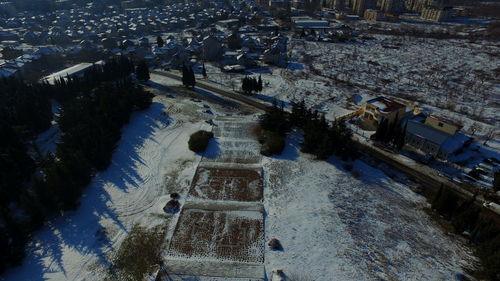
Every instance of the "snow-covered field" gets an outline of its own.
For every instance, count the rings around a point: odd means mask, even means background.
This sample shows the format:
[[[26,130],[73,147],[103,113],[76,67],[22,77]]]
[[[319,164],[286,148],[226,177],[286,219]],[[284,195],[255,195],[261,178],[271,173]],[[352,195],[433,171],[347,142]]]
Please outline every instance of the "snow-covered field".
[[[347,172],[342,161],[335,158],[325,161],[315,161],[299,152],[298,141],[295,136],[288,140],[285,152],[282,156],[265,159],[264,164],[266,186],[265,190],[266,226],[266,240],[277,237],[283,246],[284,251],[275,251],[267,250],[265,258],[267,272],[273,269],[281,269],[290,276],[301,276],[305,280],[458,280],[460,274],[464,274],[463,266],[470,266],[472,259],[470,250],[454,237],[445,235],[437,225],[423,210],[427,205],[425,198],[416,194],[406,185],[392,179],[381,171],[358,160],[353,163],[353,173]]]
[[[286,69],[272,67],[255,71],[252,76],[262,75],[265,90],[257,97],[264,99],[274,97],[285,102],[304,99],[307,105],[322,111],[330,118],[342,115],[362,106],[362,102],[379,95],[384,95],[398,98],[427,111],[450,118],[465,125],[464,130],[468,132],[476,131],[476,135],[484,135],[500,121],[497,111],[500,100],[500,70],[499,61],[500,45],[490,41],[444,40],[384,35],[374,35],[372,40],[359,40],[349,43],[332,43],[312,42],[296,39],[290,40],[288,46],[291,59]],[[228,86],[240,88],[242,75],[236,74],[221,74],[217,68],[209,67],[209,80]]]
[[[315,161],[298,151],[298,140],[296,136],[289,137],[284,155],[262,158],[256,154],[258,147],[248,130],[241,130],[255,121],[255,115],[239,115],[237,110],[229,110],[216,105],[180,97],[156,96],[150,109],[135,114],[123,131],[123,136],[113,156],[112,164],[106,171],[98,173],[84,193],[79,209],[52,221],[36,233],[23,266],[8,271],[0,280],[103,280],[109,260],[134,224],[152,227],[162,224],[167,226],[167,237],[173,237],[180,214],[167,217],[162,209],[172,191],[181,194],[181,204],[190,203],[188,210],[214,210],[214,205],[235,211],[236,219],[243,214],[252,213],[255,221],[261,212],[256,206],[264,203],[263,228],[266,243],[270,238],[278,238],[284,247],[284,251],[270,251],[265,244],[264,261],[266,274],[269,278],[273,269],[281,269],[289,275],[303,275],[309,280],[452,280],[473,262],[470,251],[458,238],[446,236],[423,210],[426,205],[424,198],[412,192],[406,184],[395,181],[379,170],[359,161],[353,163],[358,178],[345,171],[341,160]],[[258,202],[216,202],[212,200],[192,200],[189,190],[197,168],[200,163],[206,167],[245,166],[263,169],[264,198]],[[214,129],[216,137],[207,153],[202,157],[188,150],[187,143],[190,134],[199,129],[210,129],[205,119],[224,120]],[[212,255],[205,263],[197,265],[199,270],[216,270],[217,256]],[[228,279],[178,276],[178,280],[241,280],[237,278]],[[249,271],[261,270],[263,264],[255,263],[244,268]],[[213,237],[204,237],[209,241],[218,241]],[[190,266],[180,263],[177,267]]]

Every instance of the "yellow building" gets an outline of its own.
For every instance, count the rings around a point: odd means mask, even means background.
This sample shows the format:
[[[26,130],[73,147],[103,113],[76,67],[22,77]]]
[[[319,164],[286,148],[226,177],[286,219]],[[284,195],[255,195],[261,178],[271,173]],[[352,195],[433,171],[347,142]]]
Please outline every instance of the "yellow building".
[[[372,9],[366,9],[364,13],[364,19],[368,21],[378,21],[382,19],[383,18],[383,14],[381,11]]]
[[[434,115],[429,115],[426,119],[424,124],[435,129],[450,135],[454,135],[461,127],[460,125],[456,124],[451,121]]]
[[[446,7],[442,8],[444,7],[427,6],[422,9],[421,14],[421,19],[430,21],[439,22],[447,20],[450,14],[450,8]]]

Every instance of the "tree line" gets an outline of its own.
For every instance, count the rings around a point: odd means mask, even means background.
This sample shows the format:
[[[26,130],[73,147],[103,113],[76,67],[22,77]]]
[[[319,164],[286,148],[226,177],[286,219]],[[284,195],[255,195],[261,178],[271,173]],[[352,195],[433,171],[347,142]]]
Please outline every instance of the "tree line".
[[[115,60],[111,60],[102,65],[97,65],[86,71],[82,77],[67,77],[58,80],[52,85],[46,82],[35,84],[28,84],[18,79],[3,79],[0,83],[2,89],[0,103],[0,128],[3,134],[0,143],[0,272],[7,266],[20,265],[24,256],[24,249],[31,233],[43,225],[47,217],[52,216],[60,211],[75,209],[84,187],[89,183],[94,171],[106,169],[110,162],[112,153],[121,135],[121,129],[128,121],[133,111],[147,108],[151,103],[152,95],[139,86],[129,76],[135,69],[133,63],[125,57]],[[58,121],[61,137],[55,155],[49,154],[45,156],[37,152],[33,140],[35,136],[49,127],[52,120],[51,99],[55,99],[61,103],[62,107]]]
[[[194,72],[192,68],[193,67],[189,67],[184,64],[182,70],[182,82],[185,87],[189,87],[194,88],[196,84],[196,80]]]
[[[406,134],[406,122],[403,128],[399,119],[397,114],[393,122],[389,122],[388,118],[384,118],[379,125],[373,137],[376,140],[380,142],[392,145],[400,150],[404,146]]]
[[[263,84],[260,74],[257,80],[255,77],[244,77],[242,80],[242,91],[247,95],[251,95],[253,91],[254,92],[261,92],[263,89]]]
[[[260,119],[260,124],[263,130],[274,132],[281,136],[285,136],[293,127],[303,130],[303,139],[301,151],[315,155],[319,159],[326,159],[334,154],[339,156],[346,160],[356,156],[356,151],[353,147],[351,139],[352,135],[351,131],[346,125],[344,119],[337,119],[332,122],[328,122],[325,117],[317,111],[306,107],[304,101],[298,102],[292,102],[292,109],[291,113],[286,112],[283,105],[280,106],[275,102],[272,107],[263,114]]]

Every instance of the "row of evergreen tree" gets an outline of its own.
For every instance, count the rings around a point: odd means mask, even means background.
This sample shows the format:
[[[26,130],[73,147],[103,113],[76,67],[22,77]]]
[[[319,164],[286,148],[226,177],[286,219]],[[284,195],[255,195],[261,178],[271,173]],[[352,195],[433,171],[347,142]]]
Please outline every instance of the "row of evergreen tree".
[[[261,92],[263,89],[263,84],[260,74],[257,80],[255,77],[244,77],[242,80],[242,90],[246,95],[250,95],[254,92]]]
[[[184,64],[182,70],[182,82],[185,87],[189,87],[194,88],[196,84],[196,80],[194,72],[192,68],[193,67],[189,67]]]
[[[404,145],[406,133],[406,124],[402,127],[397,114],[393,122],[391,122],[386,118],[381,121],[373,137],[376,140],[380,142],[392,145],[400,150]]]
[[[24,248],[30,234],[44,223],[46,217],[61,211],[76,208],[82,190],[89,182],[94,170],[103,170],[109,165],[112,153],[121,134],[121,128],[128,121],[132,111],[146,108],[150,105],[152,96],[132,81],[130,75],[134,70],[134,64],[126,58],[108,61],[103,65],[97,65],[88,70],[83,77],[68,77],[58,80],[52,86],[47,83],[29,84],[17,79],[4,79],[0,81],[0,128],[2,135],[0,144],[0,272],[7,266],[20,264],[24,256]],[[36,146],[32,145],[34,137],[49,127],[52,119],[51,99],[57,99],[62,105],[59,120],[61,138],[56,154],[45,157],[36,151]]]
[[[315,155],[319,159],[325,159],[334,154],[341,156],[344,159],[355,157],[357,153],[351,142],[352,133],[343,119],[338,119],[332,122],[328,122],[324,115],[320,115],[318,111],[310,108],[306,108],[304,101],[297,103],[292,101],[292,113],[285,112],[283,105],[278,106],[276,102],[260,118],[260,124],[263,129],[277,133],[283,136],[292,128],[295,127],[303,130],[303,141],[301,151]]]
[[[136,69],[134,62],[125,56],[122,56],[118,58],[108,60],[103,64],[96,64],[86,70],[82,76],[61,77],[55,80],[51,86],[48,80],[36,86],[43,88],[43,92],[49,97],[62,102],[72,99],[76,96],[83,92],[89,92],[101,83],[119,80],[132,74]]]

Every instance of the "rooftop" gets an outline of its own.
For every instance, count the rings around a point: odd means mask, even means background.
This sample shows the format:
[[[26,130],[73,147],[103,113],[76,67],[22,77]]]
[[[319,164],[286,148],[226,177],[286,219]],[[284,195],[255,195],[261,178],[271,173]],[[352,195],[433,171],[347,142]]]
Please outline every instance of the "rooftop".
[[[392,112],[401,108],[405,108],[405,105],[395,101],[382,96],[367,101],[367,103],[372,105],[376,107],[378,111],[384,112],[389,113],[387,112]]]
[[[455,126],[457,129],[461,129],[463,126],[451,120],[444,118],[443,117],[431,114],[429,117],[430,118],[435,119],[444,123]]]

